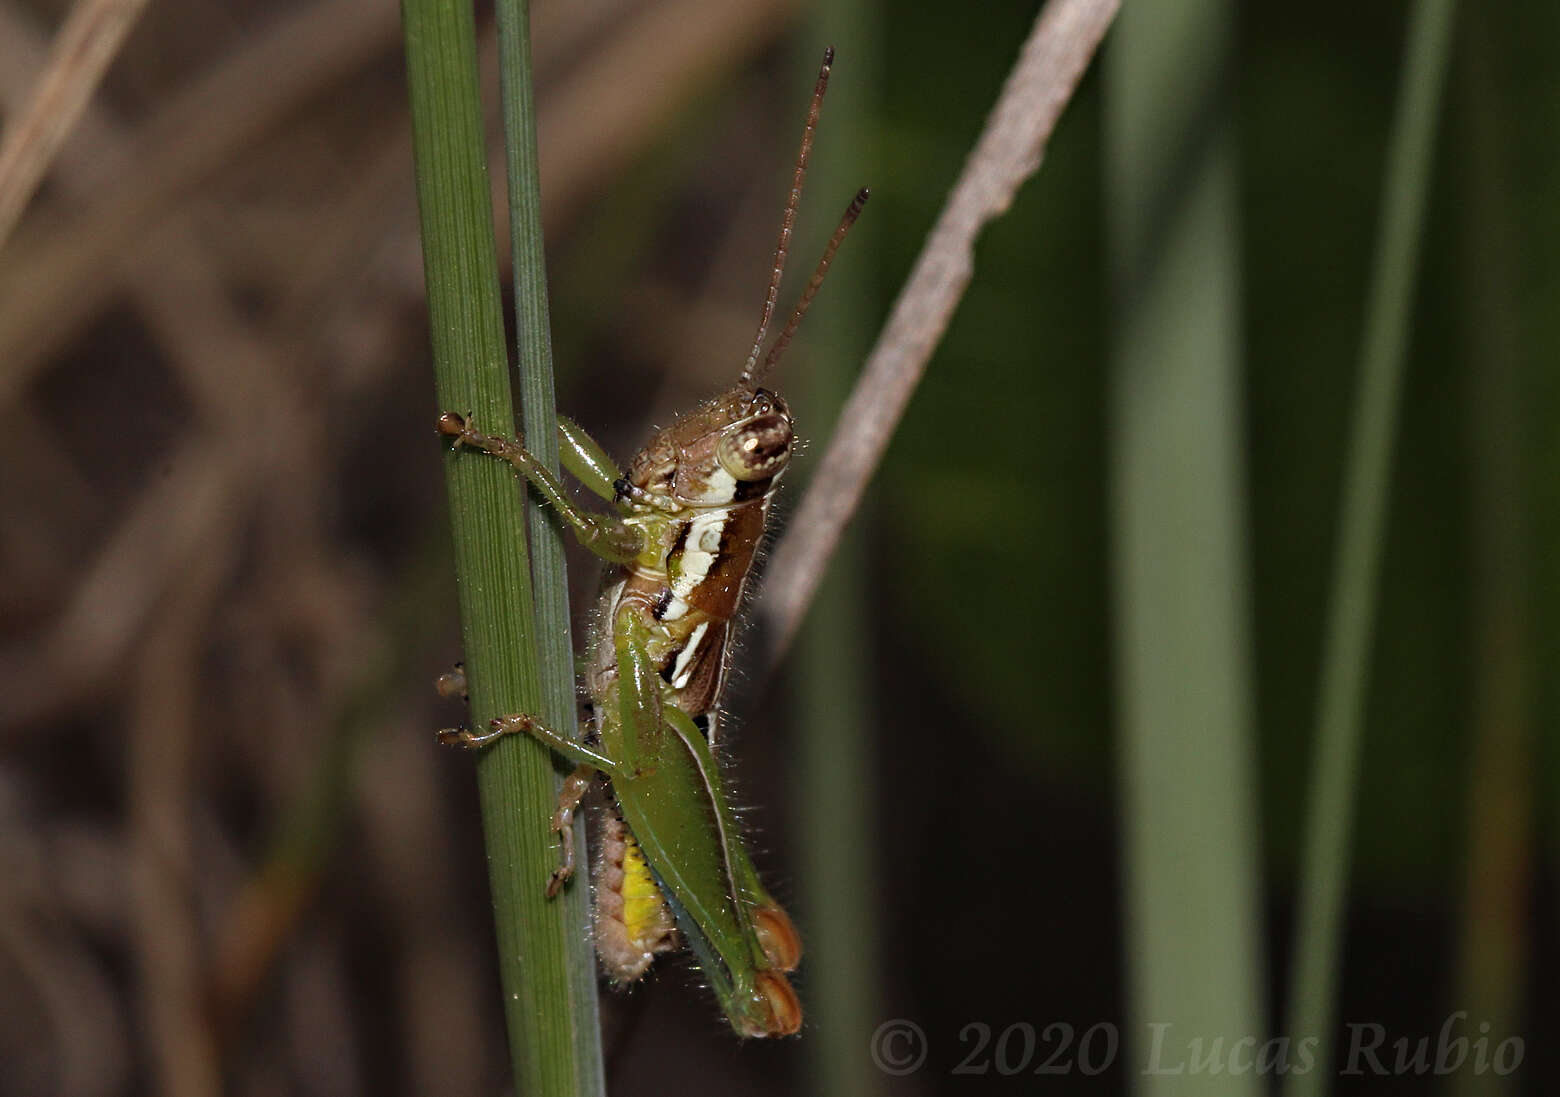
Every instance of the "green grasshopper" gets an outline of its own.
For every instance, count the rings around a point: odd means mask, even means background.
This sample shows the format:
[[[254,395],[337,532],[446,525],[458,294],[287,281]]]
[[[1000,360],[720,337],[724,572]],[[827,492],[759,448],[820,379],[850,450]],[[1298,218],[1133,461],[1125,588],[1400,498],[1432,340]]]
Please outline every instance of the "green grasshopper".
[[[810,151],[834,54],[829,49],[816,80],[757,335],[735,387],[658,431],[622,474],[581,428],[559,417],[561,462],[585,487],[614,506],[616,515],[593,514],[576,506],[557,478],[518,442],[484,433],[462,415],[444,412],[437,428],[454,442],[509,461],[568,524],[585,547],[608,562],[584,678],[591,716],[582,741],[523,714],[495,718],[486,730],[445,729],[439,741],[477,749],[506,734],[529,734],[578,766],[565,781],[551,825],[561,841],[560,863],[545,888],[554,897],[575,872],[572,821],[584,795],[599,781],[606,793],[594,873],[596,946],[605,972],[620,984],[640,979],[658,954],[678,948],[680,936],[692,949],[737,1034],[748,1037],[792,1035],[801,1027],[802,1007],[786,976],[800,962],[801,940],[785,911],[764,888],[745,847],[715,752],[731,631],[780,480],[795,449],[793,422],[784,400],[758,384],[787,347],[868,192],[857,192],[791,316],[760,366],[759,359],[776,303]]]

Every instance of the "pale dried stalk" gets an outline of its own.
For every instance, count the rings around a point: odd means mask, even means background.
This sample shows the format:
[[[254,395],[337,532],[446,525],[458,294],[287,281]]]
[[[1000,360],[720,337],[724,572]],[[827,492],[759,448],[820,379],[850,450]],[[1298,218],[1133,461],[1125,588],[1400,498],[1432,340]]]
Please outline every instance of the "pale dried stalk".
[[[103,197],[82,211],[56,217],[37,217],[20,231],[0,266],[0,406],[15,398],[70,334],[119,289],[120,268],[114,260],[136,247],[145,228],[203,181],[304,103],[394,48],[400,31],[396,8],[379,0],[325,0],[278,19],[162,105],[152,122],[140,130],[124,158],[102,161],[85,185]]]
[[[772,639],[771,660],[778,663],[790,645],[841,535],[854,512],[900,418],[974,271],[974,241],[985,224],[1007,210],[1019,186],[1038,169],[1047,141],[1118,9],[1118,0],[1051,0],[1040,13],[981,135],[949,197],[839,419],[842,428],[833,439],[773,561],[758,611]]]
[[[235,544],[230,538],[193,563],[142,650],[132,701],[126,772],[130,830],[130,908],[139,1013],[146,1030],[150,1068],[158,1092],[174,1097],[215,1097],[222,1092],[222,1069],[216,1039],[203,1003],[204,967],[194,891],[198,872],[192,820],[198,771],[200,661],[212,606],[233,566]]]
[[[147,0],[79,0],[61,27],[55,41],[48,67],[28,104],[0,142],[0,248],[4,244],[61,145],[86,106],[108,66],[144,7]]]
[[[96,683],[139,640],[168,588],[225,533],[229,515],[241,510],[281,464],[301,461],[305,401],[292,381],[293,366],[230,304],[217,257],[201,242],[194,220],[183,209],[168,216],[122,264],[128,275],[124,282],[194,403],[196,419],[210,429],[192,430],[163,461],[172,472],[124,510],[119,526],[105,538],[33,661],[3,678],[16,710],[38,721],[57,705],[67,703],[77,690],[60,688],[58,676],[68,668],[78,681]],[[69,146],[58,159],[56,177],[62,192],[84,203],[91,195],[103,163],[128,163],[135,140],[105,109],[87,104],[77,128],[93,142],[90,153]],[[40,79],[44,42],[17,12],[0,8],[7,68],[0,76],[0,106],[32,79]]]

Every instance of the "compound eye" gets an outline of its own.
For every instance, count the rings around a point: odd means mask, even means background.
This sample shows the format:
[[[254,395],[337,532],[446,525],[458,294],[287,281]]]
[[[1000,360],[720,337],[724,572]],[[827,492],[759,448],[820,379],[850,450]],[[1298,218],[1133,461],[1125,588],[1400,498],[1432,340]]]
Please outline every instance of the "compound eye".
[[[738,481],[753,481],[772,477],[781,470],[789,459],[793,437],[790,423],[785,416],[773,413],[758,417],[721,438],[717,450],[717,457],[722,467]]]

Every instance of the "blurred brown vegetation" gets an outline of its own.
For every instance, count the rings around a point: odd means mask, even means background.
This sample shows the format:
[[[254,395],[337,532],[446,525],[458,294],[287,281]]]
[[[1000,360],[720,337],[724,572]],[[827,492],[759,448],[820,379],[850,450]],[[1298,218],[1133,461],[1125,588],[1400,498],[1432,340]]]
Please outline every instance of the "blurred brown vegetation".
[[[434,698],[431,679],[459,656],[427,341],[398,10],[394,0],[153,0],[0,257],[0,826],[0,1095],[493,1093],[508,1076],[470,759],[436,751],[430,730],[461,716]],[[1062,121],[1040,174],[980,243],[976,277],[869,498],[863,538],[865,772],[844,775],[879,830],[864,906],[882,933],[872,1018],[914,1018],[934,1040],[928,1067],[904,1091],[1023,1087],[1017,1079],[954,1077],[970,1025],[1120,1023],[1126,1012],[1114,755],[1120,699],[1112,660],[1107,383],[1113,320],[1105,291],[1100,82],[1091,76]],[[1557,713],[1557,440],[1557,10],[1551,0],[1476,7],[1456,38],[1416,306],[1370,679],[1339,1016],[1418,1039],[1457,1009],[1480,1008],[1480,957],[1529,1053],[1513,1091],[1541,1093],[1558,1060],[1542,1035],[1555,1023]],[[536,0],[534,34],[559,403],[621,459],[668,416],[729,382],[751,338],[802,102],[822,43],[789,0]],[[1244,442],[1248,505],[1268,1024],[1278,1031],[1341,476],[1405,7],[1241,5],[1235,30]],[[796,253],[814,256],[850,192],[869,181],[875,197],[786,365],[786,386],[806,380],[812,339],[865,349],[956,175],[1038,3],[880,6],[871,51],[841,39],[829,110],[869,133],[853,144],[824,122]],[[686,966],[674,963],[634,995],[603,995],[612,1091],[797,1092],[816,1039],[738,1047]],[[808,935],[819,900],[795,866],[796,819],[833,821],[814,795],[791,790],[797,724],[750,679],[736,702],[740,787],[761,865]],[[36,81],[67,0],[0,0],[0,113],[11,120]],[[1430,1079],[1335,1078],[1340,1093],[1425,1093]],[[494,139],[492,13],[478,5]],[[1138,1077],[1121,1058],[1090,1092],[1124,1092]],[[828,429],[803,411],[810,464]],[[833,308],[852,277],[859,290],[843,324]],[[576,560],[574,587],[588,593],[593,565]]]
[[[0,792],[0,1093],[493,1092],[505,1070],[467,760],[438,756],[429,731],[456,715],[433,704],[429,674],[458,656],[431,401],[398,6],[390,0],[216,4],[150,4],[0,258],[0,396],[9,405],[0,522],[1,689],[5,756]],[[787,27],[790,5],[776,0],[538,3],[537,60],[549,232],[568,234],[580,210],[704,87],[755,61]],[[745,329],[752,300],[733,301],[638,270],[627,311],[602,330],[652,360],[715,331]],[[26,101],[66,4],[0,4],[0,107],[9,118]],[[773,218],[768,191],[721,226],[757,279]],[[733,145],[763,152],[769,134],[742,114],[749,101],[718,122]],[[764,187],[785,154],[755,156],[747,187]],[[624,399],[675,407],[687,390],[638,390]],[[493,93],[491,23],[484,23],[484,60]],[[642,406],[622,427],[643,430]]]

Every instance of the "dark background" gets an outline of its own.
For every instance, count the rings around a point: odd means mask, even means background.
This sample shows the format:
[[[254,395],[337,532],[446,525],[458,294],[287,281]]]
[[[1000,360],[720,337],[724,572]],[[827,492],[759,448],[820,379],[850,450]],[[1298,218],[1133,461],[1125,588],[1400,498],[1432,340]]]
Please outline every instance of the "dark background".
[[[460,654],[427,346],[397,13],[392,3],[165,3],[152,4],[0,261],[0,464],[0,1094],[496,1092],[508,1077],[470,759],[434,749],[431,730],[461,717],[432,698],[431,680]],[[810,953],[799,980],[814,1025],[796,1042],[738,1045],[686,963],[673,961],[633,995],[603,995],[613,1092],[905,1092],[1126,1091],[1144,1054],[1126,1002],[1108,459],[1110,359],[1104,82],[1096,69],[1067,110],[1038,175],[980,241],[976,276],[877,477],[824,629],[849,629],[848,696],[815,692],[805,648],[772,680],[749,668],[735,692],[733,761],[762,865],[807,934],[839,895],[817,889],[815,833],[838,819],[861,862],[848,888],[866,926],[851,955]],[[1557,1083],[1555,746],[1560,311],[1559,8],[1536,0],[1459,12],[1423,241],[1372,644],[1338,1015],[1417,1042],[1462,1008],[1526,1049],[1512,1078],[1338,1077],[1337,1093],[1547,1092]],[[866,6],[822,17],[770,0],[649,3],[537,1],[536,50],[559,405],[625,460],[651,427],[733,380],[751,333],[815,57],[829,39],[840,49],[796,254],[811,258],[857,184],[874,195],[776,384],[799,407],[803,478],[830,432],[829,393],[849,382],[887,312],[1035,14],[1033,3]],[[1218,110],[1236,123],[1244,492],[1264,1001],[1258,1039],[1281,1030],[1339,500],[1406,7],[1240,5]],[[1056,1023],[1123,1031],[1124,1049],[1097,1078],[959,1074],[977,1030]],[[63,4],[8,4],[0,30],[3,110],[14,112]],[[927,1063],[904,1079],[871,1068],[866,1038],[888,1019],[911,1019],[928,1037]],[[840,712],[844,800],[816,794],[818,712]],[[821,966],[849,964],[862,1011],[825,1034]],[[1469,870],[1494,858],[1500,889],[1484,895]],[[1470,957],[1510,949],[1491,985]],[[1476,786],[1499,811],[1470,814]],[[573,566],[583,602],[593,565]]]

